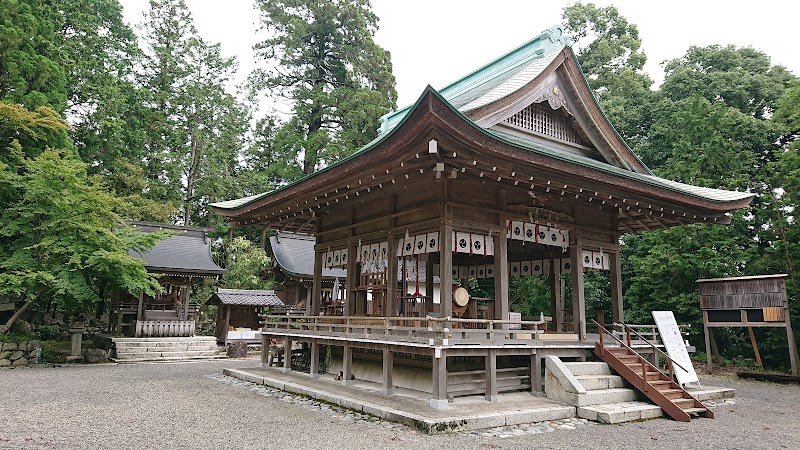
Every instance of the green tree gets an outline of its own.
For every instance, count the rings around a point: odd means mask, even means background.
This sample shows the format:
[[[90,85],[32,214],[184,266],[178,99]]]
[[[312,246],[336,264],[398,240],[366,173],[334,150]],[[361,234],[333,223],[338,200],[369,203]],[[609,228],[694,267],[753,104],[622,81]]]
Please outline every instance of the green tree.
[[[220,287],[238,289],[270,289],[272,285],[270,270],[271,266],[271,260],[263,250],[241,235],[232,239],[225,239],[218,258],[224,260],[225,273],[220,282]]]
[[[240,150],[243,146],[249,117],[240,104],[225,89],[235,70],[235,59],[221,57],[219,44],[209,44],[199,37],[184,0],[151,0],[149,10],[141,27],[144,44],[143,70],[139,77],[145,93],[143,122],[146,132],[144,143],[147,153],[144,158],[147,197],[158,202],[170,202],[179,208],[180,216],[176,219],[186,224],[198,224],[205,218],[205,204],[219,197],[232,196]]]
[[[22,307],[0,331],[4,333],[18,316],[32,305],[46,301],[56,301],[68,314],[80,314],[92,309],[100,299],[98,292],[101,285],[118,288],[133,294],[142,290],[151,293],[158,289],[158,282],[144,270],[143,261],[129,256],[126,251],[133,248],[142,249],[153,245],[161,236],[137,236],[127,233],[124,224],[114,211],[118,200],[109,193],[98,179],[88,177],[85,165],[69,152],[49,149],[34,158],[25,160],[22,173],[4,171],[3,190],[16,190],[19,194],[12,203],[6,197],[0,206],[0,295],[26,301]]]
[[[565,29],[572,40],[577,59],[587,79],[588,84],[594,91],[603,110],[611,122],[630,145],[634,145],[645,137],[651,119],[650,106],[655,100],[655,95],[650,89],[653,82],[643,70],[646,60],[637,26],[628,22],[615,6],[599,7],[592,3],[585,4],[579,1],[564,8],[562,13]]]
[[[49,106],[60,114],[65,110],[68,94],[68,78],[64,67],[66,56],[61,48],[57,33],[61,24],[61,18],[57,10],[44,0],[0,0],[0,101],[22,104],[33,111],[40,106]]]
[[[772,66],[768,55],[751,47],[738,48],[731,46],[712,45],[707,47],[691,47],[683,57],[669,61],[665,64],[665,80],[660,90],[666,97],[676,101],[698,94],[704,97],[710,102],[719,102],[759,119],[765,119],[774,111],[775,103],[783,94],[786,89],[796,78],[782,66]]]
[[[352,153],[375,137],[381,116],[396,106],[395,82],[389,54],[372,40],[379,20],[371,10],[368,0],[255,0],[261,14],[261,29],[268,37],[255,46],[258,55],[273,68],[258,70],[250,76],[254,91],[266,90],[289,100],[293,116],[277,131],[280,141],[264,151],[279,153],[275,158],[290,161],[292,166],[277,172],[290,179],[313,172]]]

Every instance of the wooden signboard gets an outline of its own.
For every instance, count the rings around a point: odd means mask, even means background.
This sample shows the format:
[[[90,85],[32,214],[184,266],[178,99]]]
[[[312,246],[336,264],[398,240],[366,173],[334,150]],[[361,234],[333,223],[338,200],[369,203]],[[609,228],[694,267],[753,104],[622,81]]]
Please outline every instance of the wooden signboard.
[[[682,335],[672,311],[652,311],[653,316],[666,352],[672,359],[687,370],[684,370],[676,364],[673,368],[678,383],[684,386],[690,383],[695,383],[699,384],[699,380],[693,366]]]

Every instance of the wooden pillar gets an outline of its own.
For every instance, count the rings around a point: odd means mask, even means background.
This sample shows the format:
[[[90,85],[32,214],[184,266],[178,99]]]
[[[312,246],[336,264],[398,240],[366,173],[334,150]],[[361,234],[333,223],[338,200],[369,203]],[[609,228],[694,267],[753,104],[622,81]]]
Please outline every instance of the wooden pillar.
[[[182,320],[186,321],[187,319],[188,321],[189,311],[190,291],[190,287],[191,286],[187,285],[182,289],[184,289],[183,294],[183,307],[184,307]]]
[[[535,353],[531,355],[531,394],[535,396],[544,396],[542,374],[542,363],[546,355],[546,351],[542,349],[534,349]]]
[[[262,334],[261,337],[262,346],[261,347],[261,368],[266,368],[270,366],[269,362],[270,356],[269,349],[271,341],[267,335]]]
[[[383,345],[383,387],[382,391],[383,395],[391,395],[393,392],[393,361],[394,353],[388,345]]]
[[[310,364],[310,368],[309,372],[310,378],[319,378],[319,354],[320,346],[317,339],[312,339],[311,341]]]
[[[292,348],[291,350],[292,345],[292,341],[289,336],[285,336],[283,344],[284,344],[284,352],[283,365],[282,372],[291,372],[291,366]]]
[[[564,331],[564,300],[563,291],[561,288],[561,258],[550,258],[550,270],[551,276],[550,280],[552,317],[553,323],[553,331],[559,332]]]
[[[230,305],[225,305],[224,309],[225,315],[224,333],[226,346],[227,344],[227,335],[230,325],[231,308]]]
[[[348,259],[346,271],[346,294],[343,309],[343,315],[348,316],[353,315],[353,311],[356,300],[356,289],[358,285],[358,267],[357,265],[359,249],[357,249],[357,241],[355,244],[351,241],[348,245]]]
[[[621,272],[621,256],[619,252],[608,253],[610,260],[611,296],[612,298],[612,316],[614,324],[624,322],[623,298]]]
[[[433,303],[434,291],[434,272],[433,268],[435,259],[433,254],[426,254],[426,278],[425,287],[424,310],[421,315],[424,317],[425,314],[430,311],[430,307]]]
[[[578,335],[581,341],[586,339],[586,328],[584,286],[584,277],[582,255],[583,248],[580,234],[580,230],[576,229],[572,233],[574,237],[570,249],[572,297],[572,309],[574,326],[573,329]]]
[[[452,270],[453,246],[453,228],[451,219],[445,217],[444,223],[440,228],[440,234],[439,238],[440,248],[440,270],[442,275],[440,279],[440,315],[443,317],[451,317],[452,315]]]
[[[345,342],[343,346],[342,378],[341,383],[342,386],[348,386],[352,385],[352,349],[349,342]]]
[[[399,310],[399,304],[397,300],[398,295],[397,282],[398,265],[397,250],[397,240],[395,234],[390,231],[388,238],[387,274],[386,275],[387,293],[385,301],[385,316],[394,316],[398,314]]]
[[[314,269],[313,280],[313,288],[311,298],[311,304],[309,309],[307,309],[307,315],[316,316],[320,314],[322,291],[322,280],[323,256],[321,252],[315,249]]]
[[[791,369],[793,375],[800,375],[800,359],[798,356],[798,352],[791,323],[790,311],[788,305],[784,310],[787,337],[789,350]]]
[[[490,402],[498,402],[497,369],[496,349],[487,349],[487,353],[485,357],[485,374],[486,378],[485,395],[486,400]]]
[[[707,362],[707,372],[712,374],[712,358],[710,340],[710,335],[711,329],[707,326],[708,322],[707,311],[703,311],[704,321],[704,334],[705,346]]]
[[[509,300],[509,275],[508,254],[507,231],[507,227],[501,227],[498,235],[494,236],[494,256],[495,288],[495,319],[504,320],[509,320],[509,313],[510,309]],[[501,329],[508,329],[508,324],[502,324]]]
[[[144,320],[143,313],[143,308],[144,292],[140,291],[138,298],[137,320],[138,321]]]
[[[430,403],[430,407],[437,409],[444,409],[448,408],[447,391],[447,377],[446,350],[442,348],[436,348],[434,351],[434,357],[432,360],[432,397]]]

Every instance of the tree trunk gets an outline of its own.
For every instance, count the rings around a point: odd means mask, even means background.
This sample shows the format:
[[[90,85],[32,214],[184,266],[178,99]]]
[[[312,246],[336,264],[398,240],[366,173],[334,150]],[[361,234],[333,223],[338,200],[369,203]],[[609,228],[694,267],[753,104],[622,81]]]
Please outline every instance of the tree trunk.
[[[6,323],[6,324],[0,327],[0,334],[6,334],[13,324],[28,308],[33,302],[33,300],[28,300]]]

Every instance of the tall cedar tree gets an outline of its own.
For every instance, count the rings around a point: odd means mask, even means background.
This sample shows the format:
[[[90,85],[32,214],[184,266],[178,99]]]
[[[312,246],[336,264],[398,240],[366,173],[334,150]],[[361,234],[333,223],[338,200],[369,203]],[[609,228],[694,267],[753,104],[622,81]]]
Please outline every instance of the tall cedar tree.
[[[240,150],[243,145],[248,116],[239,103],[224,89],[235,71],[235,59],[221,56],[219,44],[210,44],[199,37],[186,3],[182,0],[152,0],[141,27],[144,44],[143,69],[139,76],[145,95],[145,147],[148,152],[144,156],[145,175],[149,181],[146,190],[148,196],[154,200],[173,203],[181,213],[175,219],[187,225],[205,224],[207,202],[236,195],[233,187]]]
[[[291,102],[293,113],[277,130],[272,130],[278,138],[270,147],[256,150],[268,153],[264,158],[291,161],[290,166],[284,168],[279,181],[291,180],[341,159],[354,152],[376,136],[380,117],[396,106],[396,90],[389,53],[375,43],[373,37],[377,29],[378,17],[372,12],[369,0],[255,0],[261,14],[261,30],[268,36],[254,47],[257,53],[270,68],[255,71],[250,78],[254,88],[280,94]],[[273,158],[269,153],[282,155]]]

